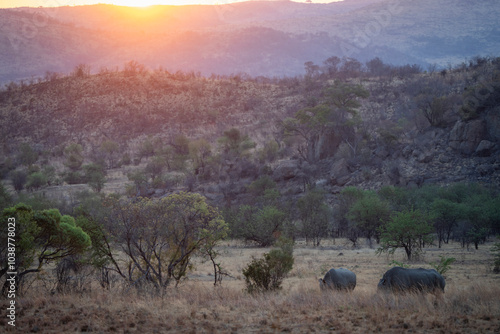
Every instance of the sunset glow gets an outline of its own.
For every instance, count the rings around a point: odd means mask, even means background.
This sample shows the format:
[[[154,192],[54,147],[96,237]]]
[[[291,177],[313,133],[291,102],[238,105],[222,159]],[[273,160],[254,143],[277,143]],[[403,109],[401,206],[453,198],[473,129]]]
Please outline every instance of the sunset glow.
[[[25,7],[23,6],[36,7],[41,7],[39,6],[48,7],[71,6],[99,4],[110,4],[123,6],[140,7],[145,7],[153,5],[188,5],[199,4],[210,5],[225,4],[245,1],[243,0],[99,0],[24,0],[0,0],[0,8]],[[338,0],[313,0],[312,3],[326,3],[340,1]],[[306,0],[296,0],[293,2],[306,2]]]
[[[89,5],[98,4],[108,4],[121,6],[138,7],[146,7],[154,5],[180,5],[203,4],[212,4],[236,2],[237,1],[232,1],[196,0],[131,0],[56,0],[0,0],[0,8],[21,7],[27,6],[30,7],[48,7],[71,6]]]
[[[124,6],[137,7],[146,7],[158,4],[158,1],[156,0],[145,1],[143,0],[118,0],[112,2],[116,5]],[[170,3],[174,2],[175,1],[170,1]]]

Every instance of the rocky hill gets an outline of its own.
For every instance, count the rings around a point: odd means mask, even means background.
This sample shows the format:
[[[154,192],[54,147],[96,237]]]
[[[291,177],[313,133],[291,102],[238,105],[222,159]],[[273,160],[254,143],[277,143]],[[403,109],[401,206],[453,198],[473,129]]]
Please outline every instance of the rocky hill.
[[[255,78],[240,76],[206,78],[190,73],[147,70],[143,65],[130,61],[123,71],[103,71],[93,76],[85,66],[78,67],[70,76],[50,76],[39,82],[20,85],[12,84],[0,93],[1,173],[4,183],[13,191],[16,186],[16,177],[24,173],[24,181],[19,190],[26,188],[47,194],[86,189],[74,185],[90,183],[95,171],[101,169],[108,179],[103,191],[130,195],[157,196],[182,189],[199,191],[217,203],[244,202],[249,193],[248,184],[266,175],[277,183],[282,194],[293,197],[316,185],[326,190],[332,200],[346,185],[375,190],[387,185],[419,187],[425,184],[449,184],[457,182],[476,182],[498,188],[500,184],[499,58],[477,58],[468,64],[447,71],[424,73],[412,67],[392,67],[376,60],[366,64],[372,71],[347,73],[344,66],[325,68],[302,77],[281,79]],[[312,126],[307,120],[319,110],[331,115]],[[286,124],[300,124],[305,132],[291,132]],[[43,183],[32,183],[36,173],[46,174]],[[341,107],[335,104],[335,96],[345,99]],[[306,153],[313,141],[316,145],[313,151]]]

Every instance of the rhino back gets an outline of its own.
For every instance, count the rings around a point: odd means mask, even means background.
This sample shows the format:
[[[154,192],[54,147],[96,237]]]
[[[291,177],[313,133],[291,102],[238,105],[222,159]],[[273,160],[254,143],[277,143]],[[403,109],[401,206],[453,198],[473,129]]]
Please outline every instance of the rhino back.
[[[421,268],[415,269],[410,269],[398,267],[394,267],[385,273],[382,281],[385,281],[385,286],[394,290],[411,290],[409,289],[417,290],[432,290],[439,288],[444,291],[444,287],[445,283],[443,278],[435,269],[425,269]]]
[[[332,269],[326,274],[324,279],[327,284],[332,287],[339,289],[353,289],[356,284],[356,275],[352,271],[342,268],[337,269]]]

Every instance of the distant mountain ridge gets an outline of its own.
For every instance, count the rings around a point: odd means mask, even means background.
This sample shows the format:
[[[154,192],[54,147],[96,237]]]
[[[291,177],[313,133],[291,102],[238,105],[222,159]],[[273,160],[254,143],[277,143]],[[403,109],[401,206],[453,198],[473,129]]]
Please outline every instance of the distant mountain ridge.
[[[304,73],[304,63],[309,60],[319,64],[330,56],[352,57],[364,62],[377,56],[388,63],[397,64],[416,63],[425,66],[436,63],[441,66],[458,63],[477,55],[487,56],[500,54],[500,3],[492,0],[477,2],[458,0],[422,0],[417,2],[384,0],[346,0],[327,4],[310,4],[287,1],[255,1],[213,6],[157,6],[147,9],[132,10],[126,7],[102,5],[50,8],[21,8],[0,10],[0,83],[43,75],[48,71],[68,73],[80,63],[89,64],[95,73],[102,67],[122,67],[125,62],[135,60],[151,68],[162,67],[172,71],[201,71],[204,75],[246,72],[253,76],[291,76]]]

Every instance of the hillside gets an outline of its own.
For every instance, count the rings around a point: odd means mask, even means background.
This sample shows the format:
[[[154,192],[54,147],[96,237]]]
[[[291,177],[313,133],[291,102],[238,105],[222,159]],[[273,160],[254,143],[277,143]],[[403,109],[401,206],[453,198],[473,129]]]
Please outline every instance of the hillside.
[[[44,75],[46,71],[68,73],[80,63],[89,64],[94,73],[103,67],[113,68],[133,59],[151,68],[163,67],[171,71],[201,71],[204,75],[219,74],[247,73],[253,76],[293,76],[303,73],[305,61],[321,62],[331,56],[354,57],[364,62],[377,56],[388,63],[399,65],[416,63],[426,67],[431,64],[442,66],[454,65],[478,55],[487,56],[498,54],[500,47],[497,19],[500,15],[500,7],[496,1],[484,1],[479,4],[460,0],[405,2],[401,3],[388,0],[349,0],[327,4],[307,4],[288,1],[266,2],[255,1],[214,6],[162,6],[140,9],[103,5],[70,7],[5,9],[0,11],[0,21],[5,28],[0,31],[0,40],[5,42],[1,52],[0,83]]]
[[[197,190],[217,202],[240,203],[248,198],[247,185],[266,174],[277,182],[281,193],[293,197],[302,194],[308,186],[316,185],[326,190],[331,202],[346,185],[375,190],[387,185],[418,187],[427,184],[445,185],[458,182],[477,182],[495,187],[500,186],[499,168],[498,59],[477,58],[474,62],[448,71],[424,73],[412,67],[392,67],[375,60],[367,64],[371,72],[349,71],[346,64],[311,72],[304,78],[273,79],[238,76],[208,78],[181,72],[173,73],[163,70],[150,71],[137,62],[129,62],[123,71],[105,71],[92,75],[86,66],[79,67],[69,76],[52,76],[37,83],[18,85],[12,84],[0,94],[2,176],[5,183],[15,187],[14,173],[26,175],[50,169],[50,180],[33,188],[50,193],[49,185],[56,186],[57,193],[87,182],[83,167],[98,165],[109,173],[109,188],[103,191],[134,195],[158,196],[181,189]],[[301,112],[311,113],[328,108],[334,112],[345,112],[331,104],[336,88],[345,97],[350,89],[360,90],[355,116],[335,116],[320,135],[313,135],[321,126],[303,124],[307,137],[286,125],[297,121]],[[337,125],[339,117],[347,117],[348,123]]]

